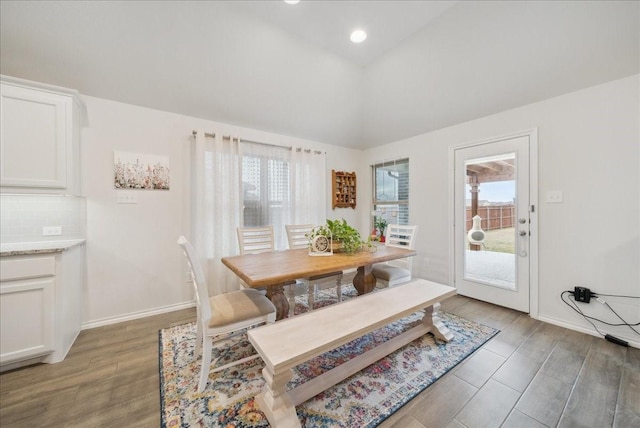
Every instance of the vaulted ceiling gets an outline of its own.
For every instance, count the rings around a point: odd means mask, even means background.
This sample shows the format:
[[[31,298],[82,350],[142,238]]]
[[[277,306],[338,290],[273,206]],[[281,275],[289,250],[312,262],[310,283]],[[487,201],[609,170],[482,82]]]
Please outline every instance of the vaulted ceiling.
[[[0,73],[77,89],[83,94],[353,148],[367,148],[416,135],[627,76],[640,73],[640,3],[635,1],[495,1],[420,2],[412,1],[302,1],[293,7],[280,1],[250,2],[201,1],[197,2],[155,1],[99,2],[79,1],[1,1],[0,6]],[[370,37],[361,46],[347,43],[348,31],[357,26],[365,27]]]

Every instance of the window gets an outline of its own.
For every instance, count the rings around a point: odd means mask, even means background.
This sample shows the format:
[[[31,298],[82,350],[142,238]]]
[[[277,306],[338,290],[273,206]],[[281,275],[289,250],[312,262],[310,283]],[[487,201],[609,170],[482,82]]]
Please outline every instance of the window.
[[[325,157],[323,153],[306,149],[291,149],[284,147],[244,142],[241,145],[242,211],[240,220],[242,227],[258,227],[270,225],[274,227],[275,249],[287,248],[285,224],[323,224],[326,211],[326,198],[317,196],[325,194]]]
[[[385,220],[390,224],[396,224],[405,225],[409,224],[409,159],[401,159],[392,161],[383,162],[372,166],[373,174],[373,189],[374,213],[373,220],[374,224],[381,219]]]
[[[243,226],[248,227],[254,227],[283,224],[283,209],[288,205],[289,193],[289,165],[286,161],[257,156],[249,156],[245,155],[242,160],[243,214]]]

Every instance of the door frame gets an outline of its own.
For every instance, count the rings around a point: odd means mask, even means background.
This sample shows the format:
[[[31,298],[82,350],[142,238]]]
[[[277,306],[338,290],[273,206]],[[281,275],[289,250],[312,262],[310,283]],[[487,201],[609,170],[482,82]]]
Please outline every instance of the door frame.
[[[529,217],[531,222],[529,226],[530,233],[529,240],[529,274],[530,278],[529,289],[529,316],[537,320],[539,303],[538,270],[538,215],[539,211],[538,196],[538,131],[536,127],[528,130],[497,136],[481,140],[449,146],[449,240],[451,244],[449,248],[449,284],[456,288],[455,239],[455,151],[457,150],[519,137],[529,137],[529,211]]]

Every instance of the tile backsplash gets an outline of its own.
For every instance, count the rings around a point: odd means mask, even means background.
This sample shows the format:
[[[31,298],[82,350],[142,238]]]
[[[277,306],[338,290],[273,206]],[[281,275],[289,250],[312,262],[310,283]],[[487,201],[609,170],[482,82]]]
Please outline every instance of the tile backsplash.
[[[61,195],[9,194],[0,194],[0,242],[5,243],[44,241],[75,239],[85,238],[86,212],[86,200],[82,197]],[[43,236],[43,227],[57,227],[62,227],[62,235],[48,236]]]

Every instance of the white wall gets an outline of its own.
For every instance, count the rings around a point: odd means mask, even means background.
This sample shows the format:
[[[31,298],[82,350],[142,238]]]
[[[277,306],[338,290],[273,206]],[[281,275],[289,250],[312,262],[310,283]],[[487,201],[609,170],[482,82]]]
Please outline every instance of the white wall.
[[[196,129],[239,135],[243,138],[277,144],[299,143],[327,151],[328,176],[331,169],[356,171],[358,175],[358,209],[330,210],[330,185],[327,181],[327,218],[346,218],[364,233],[368,232],[371,188],[369,165],[379,160],[409,157],[411,164],[411,221],[420,227],[417,246],[418,254],[414,267],[417,276],[447,283],[449,274],[448,189],[449,166],[448,151],[451,146],[538,127],[539,142],[539,191],[542,196],[549,190],[564,190],[564,204],[539,206],[539,315],[541,319],[578,329],[590,329],[589,325],[565,306],[558,297],[561,291],[581,284],[599,293],[640,295],[640,176],[640,145],[639,76],[634,76],[362,152],[155,110],[85,96],[89,122],[82,135],[83,182],[87,205],[87,283],[85,289],[84,326],[93,326],[188,305],[191,300],[190,288],[185,284],[182,257],[175,242],[188,223],[186,216],[186,150],[191,130]],[[171,156],[171,191],[137,191],[138,205],[116,204],[116,191],[112,186],[113,150]],[[607,299],[626,319],[638,321],[639,302]],[[587,307],[597,316],[609,317],[601,304],[594,302]],[[615,334],[630,341],[637,340],[623,328],[613,328]]]
[[[539,148],[539,319],[584,331],[594,331],[590,325],[560,301],[560,292],[581,284],[598,293],[640,296],[640,167],[640,77],[636,75],[608,83],[393,143],[366,151],[363,161],[370,164],[381,159],[410,157],[410,221],[418,225],[417,250],[418,254],[414,268],[416,275],[447,284],[452,263],[449,257],[451,243],[449,239],[449,148],[455,145],[485,140],[492,137],[537,128]],[[640,300],[605,298],[629,322],[640,322]],[[615,322],[616,318],[600,303],[594,301],[585,308],[589,314]],[[640,339],[626,327],[600,328],[639,345]],[[544,204],[544,196],[548,190],[564,190],[564,204]],[[360,192],[370,192],[370,188],[360,187]]]
[[[640,69],[640,8],[638,2],[586,1],[488,1],[461,1],[431,23],[407,38],[367,66],[363,78],[363,139],[368,142],[381,143],[402,139],[454,125],[465,121],[517,107],[638,73]]]
[[[351,169],[358,164],[359,152],[339,147],[224,124],[86,96],[88,123],[82,132],[82,165],[84,189],[87,205],[87,281],[84,292],[85,303],[84,326],[90,327],[182,307],[190,304],[192,297],[190,286],[185,283],[185,265],[175,239],[181,234],[188,234],[188,184],[186,180],[188,163],[187,152],[191,133],[194,129],[236,135],[246,139],[268,143],[287,145],[295,144],[327,151],[328,177],[332,169]],[[113,151],[121,151],[170,156],[171,191],[136,191],[138,204],[116,204],[117,191],[113,187]],[[342,216],[331,210],[329,204],[327,218]],[[344,217],[351,221],[355,214],[349,211]]]

